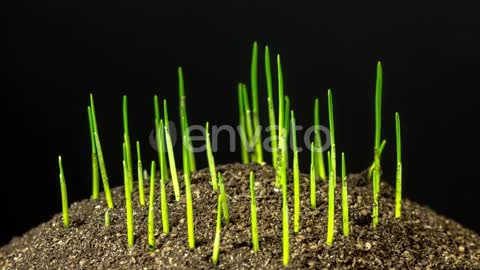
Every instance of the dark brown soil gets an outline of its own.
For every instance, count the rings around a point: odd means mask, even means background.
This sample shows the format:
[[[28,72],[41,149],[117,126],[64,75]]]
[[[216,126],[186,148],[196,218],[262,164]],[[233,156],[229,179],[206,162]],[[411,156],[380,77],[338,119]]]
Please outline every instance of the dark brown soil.
[[[0,269],[206,269],[215,268],[211,262],[216,216],[216,195],[212,190],[208,170],[201,170],[193,175],[192,185],[194,208],[196,249],[188,250],[184,198],[176,204],[169,183],[169,202],[171,233],[167,235],[162,234],[160,211],[156,214],[156,234],[157,248],[153,253],[147,250],[147,208],[138,206],[138,192],[134,191],[135,243],[133,248],[127,248],[123,186],[112,190],[116,206],[111,213],[111,226],[105,229],[103,220],[106,203],[102,200],[94,201],[86,200],[72,204],[70,210],[72,225],[68,230],[63,229],[61,215],[57,215],[51,220],[33,229],[20,238],[16,238],[0,249]],[[334,244],[326,246],[327,196],[327,185],[320,181],[317,186],[317,209],[309,209],[308,175],[302,175],[301,229],[298,234],[293,234],[293,222],[291,222],[290,251],[290,268],[341,269],[480,269],[480,237],[475,233],[425,207],[404,199],[402,219],[393,219],[394,191],[387,183],[382,183],[380,202],[380,223],[376,231],[371,228],[371,187],[361,174],[348,176],[349,192],[351,236],[343,237],[339,190],[336,195],[336,230]],[[282,250],[281,193],[274,188],[274,170],[269,166],[232,164],[217,167],[223,173],[231,216],[231,223],[222,229],[221,249],[218,269],[282,269]],[[251,169],[255,172],[259,224],[260,252],[252,252],[250,237],[250,205],[248,175]],[[289,189],[289,218],[293,217],[292,191]],[[155,202],[159,205],[158,188]]]

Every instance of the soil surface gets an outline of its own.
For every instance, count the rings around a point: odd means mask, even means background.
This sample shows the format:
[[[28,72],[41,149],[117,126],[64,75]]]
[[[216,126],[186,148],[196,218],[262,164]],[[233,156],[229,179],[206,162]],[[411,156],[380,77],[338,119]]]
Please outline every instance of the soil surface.
[[[0,269],[209,269],[282,269],[282,235],[281,192],[274,188],[275,172],[271,166],[231,164],[217,167],[223,174],[232,223],[222,228],[219,263],[215,267],[211,262],[212,250],[215,230],[217,195],[211,188],[208,170],[201,170],[192,175],[192,191],[195,226],[196,249],[188,249],[185,196],[177,203],[174,198],[171,183],[167,185],[168,192],[171,233],[166,235],[162,232],[158,183],[155,196],[156,226],[155,233],[157,248],[151,253],[147,246],[147,225],[148,207],[141,207],[138,202],[138,191],[134,190],[135,246],[129,249],[127,243],[123,186],[112,189],[115,207],[111,212],[111,227],[104,227],[104,215],[106,204],[103,198],[96,201],[88,200],[73,203],[70,208],[71,229],[63,229],[61,214],[55,215],[53,219],[31,230],[19,238],[15,238],[7,245],[0,248]],[[290,253],[290,264],[288,268],[299,269],[480,269],[480,235],[416,203],[404,198],[401,220],[394,219],[394,189],[385,182],[381,183],[380,209],[380,223],[375,231],[371,225],[371,186],[363,174],[351,174],[348,179],[350,214],[350,237],[342,236],[342,224],[340,182],[337,186],[336,198],[335,239],[331,246],[326,246],[327,224],[327,184],[319,179],[317,183],[317,209],[309,208],[309,175],[301,175],[301,228],[299,233],[293,234],[293,192],[289,183]],[[256,254],[251,250],[250,219],[249,173],[252,169],[255,173],[260,249]],[[292,184],[292,174],[288,181]]]

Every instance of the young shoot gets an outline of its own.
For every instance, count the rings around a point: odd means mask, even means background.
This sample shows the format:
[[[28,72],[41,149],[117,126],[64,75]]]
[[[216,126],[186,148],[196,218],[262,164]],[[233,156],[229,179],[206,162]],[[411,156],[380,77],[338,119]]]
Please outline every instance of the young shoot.
[[[330,151],[328,152],[329,168],[329,176],[328,181],[329,179],[328,186],[328,214],[327,235],[327,245],[331,245],[333,243],[334,233],[334,215],[335,205],[334,207],[335,199],[335,179],[333,176],[332,163],[331,159],[332,159]]]
[[[242,90],[240,84],[238,84],[237,95],[238,95],[239,115],[239,130],[241,146],[241,150],[242,162],[244,164],[248,164],[249,162],[248,145],[248,139],[246,133],[246,129],[245,110],[244,106]]]
[[[187,151],[188,145],[188,139],[184,135],[182,145],[183,163],[184,179],[186,199],[187,226],[188,236],[188,242],[190,250],[195,248],[194,224],[193,209],[193,205],[191,192],[190,173],[190,158],[188,150]]]
[[[247,87],[245,84],[241,83],[240,82],[239,86],[241,90],[241,93],[243,101],[245,120],[245,124],[246,128],[248,152],[250,153],[250,158],[252,161],[256,161],[255,151],[254,146],[255,148],[255,138],[252,120],[252,112],[250,107],[249,98],[247,92]]]
[[[207,121],[205,131],[206,129],[206,147],[208,164],[211,178],[211,183],[214,191],[218,191],[217,177],[216,172],[215,163],[212,151],[212,149],[210,139],[209,124]]]
[[[289,166],[289,145],[290,125],[290,100],[288,96],[285,96],[285,110],[284,114],[285,118],[284,128],[283,126],[284,131],[283,134],[284,138],[283,143],[284,141],[284,151],[282,152],[285,156],[285,166],[286,166],[284,170],[287,171]]]
[[[214,242],[212,256],[212,261],[214,265],[217,265],[219,256],[220,245],[221,237],[221,217],[222,209],[221,211],[222,205],[222,197],[219,193],[218,197],[217,208],[217,213],[216,226]]]
[[[97,154],[101,175],[104,191],[108,208],[110,209],[114,207],[113,201],[111,195],[108,178],[103,155],[97,123],[94,103],[93,96],[94,95],[90,94],[90,108],[92,117],[93,127],[95,142],[95,147]]]
[[[164,117],[165,121],[164,125],[165,137],[166,142],[169,165],[170,169],[170,173],[172,180],[173,187],[176,201],[178,202],[180,199],[180,189],[179,185],[177,172],[175,158],[174,154],[173,145],[170,133],[169,122],[167,102],[164,98],[163,104],[164,104],[163,110],[164,108]]]
[[[160,159],[159,159],[160,179],[165,182],[168,180],[167,161],[166,155],[165,152],[165,145],[164,124],[163,119],[160,119],[160,120],[159,124],[157,128],[158,132],[157,134],[159,142],[159,148],[158,150]]]
[[[382,67],[380,61],[377,64],[377,72],[375,92],[375,127],[374,160],[374,164],[373,189],[374,194],[373,211],[373,228],[375,229],[378,223],[378,193],[380,192],[381,166],[381,154],[380,150],[381,146],[381,124],[382,116],[381,118],[382,110]]]
[[[150,252],[155,250],[155,238],[154,234],[155,230],[155,224],[154,220],[155,216],[154,205],[155,181],[155,161],[151,162],[150,178],[150,182],[149,201],[148,222],[148,242]],[[162,209],[162,213],[163,215],[163,211]]]
[[[250,190],[251,210],[251,230],[252,244],[254,252],[257,252],[259,249],[258,230],[257,221],[257,210],[255,193],[254,174],[252,170],[250,173]]]
[[[287,191],[286,166],[285,162],[286,158],[286,155],[283,156],[282,169],[282,224],[282,232],[283,254],[283,263],[286,267],[289,263],[289,223],[288,212]]]
[[[143,172],[143,168],[141,158],[141,154],[140,145],[139,141],[136,141],[137,159],[137,169],[138,183],[139,195],[139,199],[140,205],[144,206],[145,204],[145,196],[144,185]]]
[[[349,236],[349,213],[348,198],[347,181],[346,166],[345,155],[342,151],[342,158],[341,156],[342,162],[341,172],[342,182],[342,214],[343,228],[343,232],[344,236]]]
[[[372,216],[372,226],[375,230],[378,224],[379,217],[378,191],[380,182],[379,178],[380,178],[379,174],[375,169],[373,172],[373,179],[372,184],[373,192],[372,190],[373,195]]]
[[[196,172],[196,164],[194,154],[192,150],[192,143],[190,138],[188,120],[186,108],[186,100],[184,82],[182,67],[178,67],[178,76],[179,90],[180,112],[181,128],[181,132],[182,138],[185,138],[188,145],[187,149],[189,158],[189,166],[190,172]]]
[[[90,136],[91,142],[91,151],[92,173],[92,197],[90,197],[94,200],[98,199],[99,193],[99,179],[100,175],[99,174],[98,161],[95,144],[94,130],[93,123],[91,108],[92,107],[88,106],[87,111],[88,111],[89,129]]]
[[[324,180],[326,179],[326,175],[324,163],[324,159],[322,149],[322,142],[320,134],[320,125],[319,104],[319,100],[320,99],[316,98],[314,104],[314,128],[315,126],[314,138],[316,149],[316,154],[315,152],[316,158],[316,173],[319,177],[320,179]]]
[[[61,195],[62,203],[63,223],[64,228],[67,229],[70,227],[69,216],[68,205],[68,201],[67,188],[66,186],[64,173],[63,169],[62,160],[61,156],[58,157],[59,171],[59,176]]]
[[[224,186],[222,174],[219,171],[218,174],[218,182],[220,190],[220,194],[222,198],[222,203],[223,215],[225,220],[225,224],[228,225],[230,223],[230,219],[228,207],[228,202]]]
[[[105,212],[104,217],[104,223],[105,227],[109,227],[111,223],[110,215],[109,211],[111,210],[109,209],[108,208]]]
[[[130,138],[129,134],[128,113],[128,105],[127,96],[125,95],[123,96],[122,105],[123,122],[124,132],[124,138],[126,150],[126,162],[128,173],[129,179],[128,177],[130,188],[129,186],[130,190],[133,190],[133,164],[131,150]]]
[[[315,209],[316,207],[316,181],[315,158],[315,149],[314,151],[315,146],[314,142],[311,142],[311,155],[310,174],[310,204],[311,208]]]
[[[126,210],[127,230],[128,246],[131,247],[134,245],[134,230],[133,211],[131,193],[129,181],[129,177],[128,173],[127,165],[125,160],[123,160],[124,183],[125,196]],[[126,151],[126,147],[124,143],[124,151]]]
[[[270,55],[268,46],[265,46],[264,60],[265,64],[265,70],[267,89],[267,94],[268,110],[269,120],[270,138],[272,153],[272,166],[276,167],[277,155],[277,147],[276,128],[275,111],[274,104],[273,91],[272,80],[270,60]]]
[[[253,128],[255,136],[255,153],[256,161],[259,165],[263,163],[262,143],[261,134],[260,129],[261,131],[259,116],[258,88],[258,47],[257,42],[254,42],[252,51],[251,70],[251,93],[252,97],[253,121]]]
[[[279,112],[278,123],[278,134],[277,138],[278,146],[276,156],[277,154],[277,158],[275,167],[277,172],[276,175],[276,179],[275,183],[277,187],[280,187],[281,181],[281,176],[282,172],[281,170],[283,155],[284,147],[283,149],[284,144],[283,142],[284,138],[283,134],[284,120],[284,115],[285,111],[284,104],[285,99],[284,95],[283,80],[283,75],[282,71],[280,55],[277,54],[277,68],[278,90],[278,100],[279,106],[278,104],[279,109],[278,114]]]
[[[298,153],[296,133],[296,122],[293,109],[291,112],[292,139],[293,143],[293,174],[294,196],[294,232],[298,234],[300,227],[300,175],[299,166]]]
[[[401,132],[400,117],[398,111],[395,115],[396,123],[396,150],[397,160],[396,183],[396,189],[395,218],[399,218],[401,217],[401,213],[402,191],[402,171],[401,148]]]

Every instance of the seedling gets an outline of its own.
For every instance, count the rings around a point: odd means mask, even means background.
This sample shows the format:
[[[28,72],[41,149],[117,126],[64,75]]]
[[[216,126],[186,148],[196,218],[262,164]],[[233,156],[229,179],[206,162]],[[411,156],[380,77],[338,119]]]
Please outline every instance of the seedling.
[[[290,100],[288,96],[285,96],[285,110],[284,114],[285,118],[285,122],[283,127],[284,133],[283,132],[284,140],[284,149],[283,153],[285,156],[285,171],[287,171],[289,166],[289,143],[290,123]]]
[[[255,192],[254,178],[254,174],[252,170],[250,173],[250,190],[251,210],[251,224],[252,244],[254,252],[257,252],[259,249],[258,230],[257,221],[257,210]]]
[[[335,209],[334,204],[335,200],[334,195],[335,197],[336,175],[336,156],[335,133],[334,125],[333,104],[333,100],[331,91],[329,88],[328,93],[328,100],[329,122],[330,131],[331,149],[330,153],[329,158],[330,163],[329,170],[330,172],[328,189],[329,187],[328,196],[328,216],[327,241],[327,245],[331,245],[333,241],[334,231],[334,213]]]
[[[89,127],[91,143],[91,150],[92,172],[92,199],[94,200],[98,199],[99,191],[99,179],[100,175],[99,174],[98,161],[95,144],[94,128],[93,123],[91,108],[89,105],[87,109],[88,113]]]
[[[282,167],[281,165],[282,171],[281,179],[282,193],[282,228],[283,258],[283,263],[286,267],[289,263],[289,224],[288,211],[287,192],[287,188],[286,165],[286,154],[284,154],[282,160]]]
[[[245,84],[241,83],[240,82],[239,86],[241,90],[241,93],[243,101],[245,120],[246,131],[248,144],[248,152],[251,154],[250,159],[252,161],[256,161],[256,154],[254,149],[255,145],[255,138],[252,120],[252,113],[247,92],[247,88]]]
[[[259,112],[258,91],[258,73],[257,69],[258,63],[258,47],[257,42],[254,42],[252,51],[251,70],[251,92],[252,98],[253,120],[253,125],[255,137],[255,152],[256,162],[259,164],[263,163],[262,142],[260,128]]]
[[[167,102],[164,98],[164,108],[163,106],[164,111],[165,127],[164,126],[165,132],[165,136],[168,156],[170,171],[170,173],[174,190],[175,198],[177,202],[180,200],[180,191],[177,172],[175,159],[174,154],[173,145],[170,133],[168,111]]]
[[[122,108],[123,116],[124,138],[126,150],[126,162],[128,174],[129,178],[127,179],[129,180],[130,190],[133,190],[133,170],[130,139],[129,133],[128,114],[128,104],[127,97],[125,94],[123,97]]]
[[[100,169],[103,186],[108,208],[110,209],[114,207],[113,201],[111,195],[108,178],[104,160],[102,149],[100,141],[100,137],[98,132],[98,128],[96,118],[94,102],[92,93],[90,95],[90,107],[92,118],[93,126],[95,141],[95,146],[97,154]]]
[[[220,194],[222,198],[222,203],[223,215],[225,220],[225,224],[228,225],[230,222],[230,218],[228,206],[228,202],[224,186],[222,174],[219,171],[218,174],[218,182],[220,190]]]
[[[150,252],[155,250],[155,239],[154,235],[155,227],[154,217],[155,219],[154,204],[155,182],[155,161],[151,161],[150,177],[150,181],[149,202],[148,223],[148,242]],[[162,213],[163,215],[163,211],[162,209]]]
[[[180,116],[181,124],[182,124],[181,128],[181,132],[182,138],[185,138],[188,145],[187,149],[189,156],[189,166],[190,172],[196,172],[196,164],[194,154],[192,150],[192,145],[188,128],[188,120],[186,108],[186,100],[184,84],[183,72],[181,67],[178,67],[178,78],[179,86]]]
[[[105,212],[104,217],[104,223],[105,227],[109,227],[111,223],[111,221],[109,211],[111,209],[107,209]]]
[[[320,134],[319,105],[319,100],[320,99],[316,98],[314,104],[314,126],[315,130],[314,134],[314,138],[316,149],[316,172],[320,179],[324,180],[326,179],[326,175],[324,163],[324,159],[322,149],[322,143]]]
[[[216,172],[215,163],[213,155],[212,150],[210,139],[209,127],[209,123],[207,121],[205,131],[206,129],[206,147],[208,163],[211,179],[211,183],[214,191],[218,191],[217,177]]]
[[[298,151],[296,133],[296,122],[293,109],[291,112],[292,140],[293,142],[293,174],[294,196],[294,232],[298,234],[300,227],[300,184],[299,182],[300,176],[298,156]]]
[[[133,211],[131,194],[127,165],[125,160],[123,160],[124,183],[125,195],[126,210],[127,224],[127,230],[128,246],[131,247],[134,245],[134,230]],[[124,143],[124,150],[126,153],[126,147]]]
[[[372,190],[373,196],[372,216],[372,225],[373,229],[376,229],[378,222],[379,211],[378,198],[378,192],[379,188],[378,186],[380,182],[380,178],[379,174],[376,169],[373,172],[373,179],[372,184],[373,192]]]
[[[401,217],[401,213],[402,191],[402,171],[401,148],[401,134],[400,117],[398,111],[395,115],[396,123],[396,146],[397,162],[396,183],[395,214],[395,218],[399,218]]]
[[[144,206],[145,204],[145,198],[144,185],[143,172],[143,168],[141,158],[141,154],[140,145],[139,141],[136,141],[137,159],[137,171],[138,181],[139,197],[140,205]]]
[[[188,242],[190,250],[195,248],[194,226],[193,205],[191,191],[190,175],[190,171],[191,171],[189,167],[190,163],[190,159],[189,154],[187,149],[188,147],[188,140],[185,135],[183,138],[182,149],[183,165],[185,190],[186,198],[187,227],[188,233]]]
[[[264,55],[265,59],[265,69],[267,89],[267,95],[268,109],[269,121],[270,137],[272,156],[272,166],[276,167],[277,159],[277,149],[278,145],[276,135],[276,126],[275,113],[273,93],[272,80],[270,60],[270,55],[268,46],[265,46],[265,51]]]
[[[381,154],[380,150],[381,146],[381,127],[382,97],[382,67],[380,61],[377,64],[377,72],[375,92],[375,135],[374,158],[374,165],[373,188],[374,195],[373,198],[373,228],[375,229],[378,223],[378,194],[380,191],[381,165]]]
[[[160,179],[160,188],[161,208],[162,224],[163,232],[166,234],[170,234],[169,217],[168,202],[165,184],[166,180],[164,179]]]
[[[284,145],[283,141],[284,139],[283,135],[284,119],[284,98],[283,79],[283,75],[282,71],[280,55],[277,54],[277,68],[278,90],[279,113],[278,122],[278,146],[277,150],[276,171],[277,171],[276,175],[276,179],[275,183],[278,188],[281,183],[281,176],[282,172],[281,170],[283,155]]]
[[[61,156],[58,157],[59,171],[59,177],[61,193],[62,203],[63,223],[64,228],[67,229],[70,227],[69,217],[68,206],[68,199],[67,190],[66,186],[64,173],[62,164],[62,160]]]
[[[315,209],[316,207],[316,178],[315,171],[316,173],[315,166],[315,146],[314,142],[311,142],[311,155],[310,174],[310,204],[311,208]]]
[[[245,115],[244,110],[245,112],[242,90],[240,82],[238,85],[237,92],[238,97],[239,113],[239,131],[241,143],[241,147],[242,163],[244,164],[248,164],[249,162],[248,145],[248,141],[246,133],[246,124]]]
[[[221,211],[222,205],[222,197],[219,193],[218,197],[217,208],[217,213],[216,226],[214,242],[212,256],[212,261],[215,266],[218,262],[220,246],[221,236],[221,217],[222,209]]]
[[[346,166],[345,155],[342,151],[342,169],[341,167],[342,173],[342,212],[343,228],[343,232],[344,236],[349,236],[349,221],[348,196],[347,183]]]
[[[161,179],[166,179],[168,178],[166,158],[165,147],[165,141],[164,136],[165,138],[164,132],[163,121],[160,117],[160,112],[158,98],[157,96],[154,96],[154,101],[155,121],[156,139],[157,145],[157,149],[159,160],[159,168]]]

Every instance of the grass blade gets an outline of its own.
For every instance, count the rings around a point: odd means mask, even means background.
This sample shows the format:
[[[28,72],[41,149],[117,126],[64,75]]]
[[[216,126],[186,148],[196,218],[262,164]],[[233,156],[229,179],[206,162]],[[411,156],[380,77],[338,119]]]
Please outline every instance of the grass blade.
[[[399,218],[401,217],[401,213],[402,191],[402,170],[401,147],[401,132],[400,117],[398,111],[395,115],[396,123],[396,147],[397,161],[396,184],[396,191],[395,218]]]
[[[212,261],[215,266],[218,262],[220,246],[221,236],[221,215],[222,201],[222,197],[219,193],[218,197],[217,208],[217,213],[216,226],[214,242],[212,256]]]
[[[187,150],[189,155],[189,166],[190,172],[196,172],[196,164],[194,154],[192,150],[192,145],[188,128],[189,128],[186,107],[186,100],[184,82],[182,67],[178,67],[178,77],[179,89],[180,111],[180,117],[182,125],[181,132],[182,138],[185,138],[188,143],[189,148],[188,146]]]
[[[283,77],[280,55],[277,54],[277,68],[278,90],[279,114],[278,121],[278,139],[277,158],[275,167],[277,171],[276,175],[276,179],[275,183],[278,188],[281,184],[281,170],[283,155],[283,139],[284,115],[285,111],[284,104],[285,96],[284,98]]]
[[[315,126],[314,138],[316,149],[316,172],[320,179],[325,180],[326,178],[326,174],[325,170],[324,159],[322,149],[322,142],[320,134],[320,122],[319,117],[320,119],[319,110],[319,100],[320,99],[316,98],[314,104],[314,128]]]
[[[190,163],[190,159],[189,154],[187,149],[188,147],[188,140],[185,135],[183,138],[182,148],[183,158],[184,182],[185,186],[186,202],[187,223],[189,249],[194,249],[195,247],[194,227],[193,206],[191,191],[190,175],[190,171],[191,171],[189,167]]]
[[[251,160],[254,161],[256,160],[254,148],[255,145],[254,140],[254,133],[252,121],[252,112],[250,107],[249,100],[247,92],[247,88],[245,84],[240,84],[240,85],[245,113],[244,111],[245,117],[245,123],[247,134],[248,147],[248,151],[251,155]]]
[[[350,233],[349,228],[349,216],[348,195],[347,182],[346,167],[345,155],[342,151],[342,169],[341,167],[342,175],[342,212],[343,228],[343,232],[344,236],[349,236]]]
[[[285,156],[285,171],[287,171],[289,167],[289,147],[290,123],[290,100],[288,96],[285,96],[285,110],[284,114],[285,118],[284,127],[284,144],[285,144],[283,153]]]
[[[334,215],[335,205],[334,207],[335,199],[335,179],[333,176],[333,172],[332,168],[331,159],[332,159],[330,151],[328,153],[329,166],[330,168],[329,172],[328,195],[328,214],[327,235],[327,245],[331,245],[333,243],[334,233]]]
[[[131,191],[129,185],[129,177],[128,172],[127,165],[125,160],[123,160],[124,183],[125,194],[126,212],[127,230],[128,246],[131,247],[134,245],[134,234],[133,213],[132,200],[131,195]],[[124,143],[124,152],[126,152],[126,147]]]
[[[373,190],[374,194],[373,199],[373,228],[376,229],[378,222],[378,194],[380,191],[381,165],[381,156],[380,152],[381,142],[381,128],[382,100],[382,80],[383,82],[382,67],[380,61],[377,64],[377,72],[375,92],[375,138],[374,157],[374,161]]]
[[[239,113],[239,131],[241,143],[241,147],[242,163],[244,164],[248,164],[249,162],[248,145],[248,141],[246,133],[245,111],[242,90],[240,82],[238,85],[237,92],[238,97]]]
[[[294,196],[294,232],[298,234],[300,227],[300,180],[300,176],[298,156],[297,140],[296,133],[296,122],[293,109],[291,112],[292,140],[293,140],[293,174]]]
[[[253,128],[255,136],[255,141],[254,139],[255,147],[255,153],[256,161],[259,165],[263,163],[263,154],[261,134],[261,130],[259,116],[258,88],[258,47],[257,42],[254,42],[252,51],[251,70],[251,92],[252,98],[253,124]]]
[[[129,186],[130,190],[133,190],[133,165],[131,152],[131,148],[129,132],[128,115],[128,103],[127,96],[125,95],[123,96],[122,105],[123,124],[124,130],[124,137],[126,149],[126,162],[128,173],[129,179],[128,177],[130,188]]]
[[[164,98],[164,113],[165,125],[164,129],[165,133],[165,137],[167,149],[168,158],[170,170],[170,174],[172,178],[172,182],[174,190],[175,198],[177,202],[180,200],[180,190],[177,172],[176,165],[176,163],[174,154],[173,145],[170,133],[168,111],[167,102]]]
[[[254,174],[252,170],[250,173],[250,190],[251,210],[251,224],[252,244],[254,252],[257,252],[259,249],[258,230],[257,219],[257,210],[255,192],[254,178]]]
[[[228,201],[224,186],[222,174],[219,171],[218,174],[218,180],[220,191],[220,192],[222,199],[222,203],[223,215],[225,220],[225,224],[228,225],[230,223],[230,219],[228,205]]]
[[[378,224],[379,216],[378,218],[379,213],[378,194],[377,190],[379,189],[377,185],[379,185],[379,174],[375,169],[373,172],[373,179],[372,183],[373,193],[372,220],[372,226],[375,230]]]
[[[166,234],[170,234],[169,215],[168,202],[165,184],[167,180],[163,179],[160,179],[160,190],[161,208],[162,224],[163,232]]]
[[[155,229],[155,223],[154,221],[155,217],[154,204],[155,182],[155,161],[151,161],[150,178],[150,182],[149,201],[148,222],[148,241],[149,249],[152,253],[155,249],[155,239],[154,235]]]
[[[139,199],[140,205],[144,206],[145,204],[145,193],[144,188],[143,169],[141,157],[141,154],[140,145],[139,141],[136,141],[137,159],[137,171],[138,183],[139,195]]]
[[[314,151],[315,146],[314,142],[311,142],[311,155],[310,174],[310,204],[311,208],[315,209],[316,207],[316,178],[315,171],[316,173],[315,166],[315,149]]]
[[[207,121],[206,126],[206,143],[207,157],[208,163],[211,179],[211,183],[214,191],[218,191],[217,176],[216,171],[214,158],[213,156],[211,144],[210,139],[209,124]]]
[[[99,179],[100,175],[99,174],[98,161],[95,144],[94,129],[92,115],[91,108],[92,107],[88,106],[87,111],[88,111],[89,129],[90,136],[91,142],[91,150],[92,172],[92,197],[90,197],[94,200],[98,199],[99,193]]]
[[[62,162],[62,157],[60,156],[58,157],[59,171],[59,177],[61,193],[62,205],[62,209],[63,225],[65,229],[68,229],[70,226],[69,218],[68,199],[67,189],[65,179]]]
[[[273,93],[272,78],[271,72],[270,55],[268,46],[265,46],[265,51],[264,55],[265,59],[265,69],[267,89],[268,113],[269,117],[270,135],[270,139],[272,155],[272,166],[276,167],[277,155],[277,150],[278,144],[277,144],[275,112],[274,103]]]

